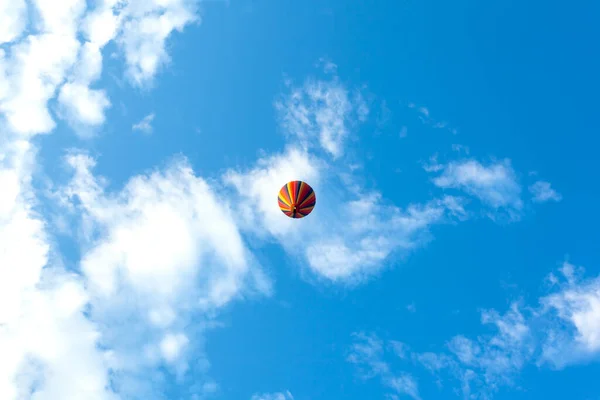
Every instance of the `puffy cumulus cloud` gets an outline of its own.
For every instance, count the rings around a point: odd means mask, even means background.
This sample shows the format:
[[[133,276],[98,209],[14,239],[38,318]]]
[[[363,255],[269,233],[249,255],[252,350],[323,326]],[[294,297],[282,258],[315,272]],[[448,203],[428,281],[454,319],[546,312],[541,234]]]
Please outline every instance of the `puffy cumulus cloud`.
[[[13,0],[9,1],[5,0],[5,1],[0,2],[0,44],[8,43],[18,39],[25,29],[27,21],[27,5],[25,0]]]
[[[392,253],[412,250],[428,240],[428,230],[431,225],[447,220],[460,205],[460,200],[449,196],[423,204],[413,204],[403,209],[386,203],[379,193],[366,191],[354,183],[352,178],[324,160],[301,148],[291,147],[283,153],[261,159],[254,168],[243,171],[228,171],[223,180],[235,188],[240,199],[236,204],[241,225],[262,236],[274,238],[291,254],[306,260],[310,269],[319,276],[335,282],[353,283],[358,282],[379,271],[385,261]],[[312,223],[302,225],[302,229],[296,228],[297,221],[283,217],[277,206],[276,195],[284,183],[295,179],[307,181],[315,190],[317,197],[317,206],[309,217]]]
[[[532,196],[532,201],[540,203],[551,201],[558,202],[562,200],[562,196],[552,188],[550,183],[545,181],[538,181],[529,186],[529,190]]]
[[[11,306],[20,302],[19,296],[25,288],[34,285],[37,281],[42,268],[47,260],[49,249],[43,229],[43,223],[33,215],[30,185],[30,178],[26,173],[32,166],[33,157],[30,151],[30,145],[27,141],[21,140],[8,143],[3,142],[0,152],[0,182],[3,188],[0,198],[0,223],[2,228],[0,232],[0,245],[2,249],[0,253],[0,267],[3,273],[3,277],[0,281],[0,293],[3,297],[0,307],[0,321],[5,321],[14,317],[13,313],[18,313],[18,309]],[[17,268],[21,261],[23,266]]]
[[[11,314],[18,314],[4,320],[4,326],[0,327],[0,349],[3,355],[0,365],[0,395],[4,399],[31,398],[53,400],[59,398],[86,398],[104,400],[117,398],[109,388],[109,372],[105,353],[97,348],[99,333],[97,327],[84,316],[85,309],[88,299],[82,282],[76,277],[56,269],[41,272],[37,280],[20,289],[19,302],[11,302]],[[45,264],[29,265],[25,264],[25,260],[18,260],[18,267],[35,268],[40,272]],[[10,280],[10,274],[2,274]],[[30,246],[27,250],[35,250]]]
[[[251,400],[294,400],[294,398],[290,392],[286,390],[286,392],[271,393],[259,394],[254,394],[251,398]]]
[[[239,290],[252,265],[251,255],[245,246],[225,198],[220,197],[202,178],[196,177],[185,160],[176,160],[165,172],[155,172],[148,176],[133,177],[122,192],[114,196],[103,194],[102,182],[95,179],[90,172],[95,162],[85,154],[73,154],[68,157],[68,162],[75,170],[74,179],[66,190],[67,195],[79,198],[82,213],[93,222],[105,240],[96,240],[95,246],[83,257],[82,269],[90,279],[94,292],[106,296],[115,295],[117,288],[118,269],[126,272],[122,277],[138,289],[154,298],[164,293],[165,300],[175,299],[191,282],[212,282],[211,290],[202,290],[202,302],[207,308],[218,307],[228,302]],[[195,279],[200,269],[205,279]]]
[[[420,399],[417,380],[411,374],[401,371],[394,371],[389,361],[386,361],[386,353],[393,352],[403,357],[405,349],[402,343],[396,342],[384,343],[380,338],[373,334],[366,334],[362,332],[353,334],[354,342],[347,357],[347,361],[353,364],[359,369],[361,379],[368,379],[377,378],[381,380],[382,384],[392,391],[388,396],[395,399],[397,395],[406,395],[416,400]]]
[[[51,33],[29,36],[11,48],[11,57],[2,59],[6,73],[6,88],[0,101],[0,110],[8,125],[8,129],[19,134],[30,135],[49,132],[55,127],[55,123],[47,107],[47,103],[54,95],[57,88],[64,80],[65,73],[76,61],[79,44],[75,37],[65,36]]]
[[[140,85],[146,84],[151,81],[157,70],[169,60],[165,47],[166,40],[173,31],[182,31],[186,25],[198,19],[196,12],[196,1],[190,0],[140,0],[131,1],[123,11],[122,33],[119,37],[118,42],[123,49],[128,67],[128,73],[135,84]]]
[[[104,112],[111,105],[104,90],[92,89],[88,87],[100,77],[102,59],[101,50],[110,40],[116,40],[123,51],[127,67],[126,72],[136,86],[141,86],[151,83],[159,68],[169,60],[165,45],[166,41],[173,31],[182,31],[186,25],[196,20],[196,1],[178,0],[128,1],[105,0],[98,3],[96,7],[88,13],[82,23],[82,30],[87,39],[79,58],[72,80],[61,89],[59,101],[63,108],[65,117],[71,125],[81,130],[81,126],[92,127],[101,125],[104,121]]]
[[[428,165],[424,168],[429,172],[439,174],[432,180],[435,185],[444,189],[459,189],[477,198],[484,204],[495,210],[503,209],[507,211],[512,218],[518,218],[523,206],[521,195],[521,188],[515,172],[508,159],[502,161],[484,165],[475,160],[467,159],[468,160],[455,161],[442,165],[434,161],[432,165]]]
[[[63,193],[82,220],[89,240],[81,262],[81,269],[86,279],[91,305],[90,317],[102,326],[102,344],[111,349],[110,367],[115,371],[115,384],[122,396],[145,393],[152,397],[160,388],[152,387],[148,379],[141,379],[143,373],[154,374],[156,366],[165,365],[182,380],[190,369],[206,369],[207,359],[191,363],[190,354],[202,354],[202,332],[211,326],[211,319],[215,312],[238,297],[255,293],[266,294],[270,293],[270,284],[244,244],[226,200],[213,190],[206,181],[196,176],[184,160],[176,160],[166,170],[132,178],[119,194],[106,193],[103,180],[92,175],[94,160],[85,154],[71,153],[66,160],[74,168],[74,177]]]
[[[550,280],[561,290],[542,298],[543,312],[556,317],[549,325],[548,332],[543,348],[542,360],[549,363],[558,368],[574,363],[587,361],[597,358],[600,354],[600,277],[588,279],[582,278],[583,270],[565,262],[561,270],[562,279],[552,274]]]
[[[289,92],[281,99],[276,102],[276,107],[280,113],[281,120],[286,132],[298,139],[305,148],[311,147],[312,143],[316,142],[327,152],[336,159],[343,154],[343,148],[351,129],[357,122],[364,121],[369,111],[360,91],[354,89],[353,93],[334,76],[330,81],[309,79],[300,87],[291,87]]]
[[[502,386],[511,387],[517,385],[521,371],[528,365],[549,366],[555,369],[561,369],[573,364],[597,360],[600,353],[600,277],[583,278],[583,268],[577,268],[565,262],[558,275],[550,274],[548,281],[552,284],[550,293],[541,296],[536,304],[529,306],[514,301],[504,314],[494,310],[484,310],[481,314],[481,321],[484,326],[491,328],[473,338],[463,335],[456,335],[447,342],[446,351],[438,352],[417,352],[401,342],[389,341],[385,342],[372,334],[355,334],[355,341],[348,361],[367,369],[366,377],[391,375],[396,376],[403,373],[391,369],[391,359],[400,360],[406,370],[414,369],[417,365],[423,367],[434,375],[439,384],[448,379],[456,381],[465,398],[491,399]]]
[[[65,113],[65,117],[74,128],[81,132],[79,125],[86,126],[98,126],[104,123],[105,119],[105,109],[109,107],[110,103],[104,91],[98,90],[92,90],[85,85],[74,83],[66,83],[61,89],[58,100],[64,108]]]
[[[194,3],[183,1],[96,1],[89,10],[86,0],[51,1],[45,0],[0,2],[0,102],[0,330],[0,398],[73,399],[108,400],[131,396],[160,397],[161,378],[152,367],[164,366],[183,380],[188,370],[204,371],[209,363],[202,357],[190,364],[190,353],[202,349],[202,331],[211,327],[215,312],[238,296],[270,292],[270,283],[251,259],[224,205],[203,180],[195,178],[183,162],[162,173],[133,179],[125,192],[107,196],[102,181],[90,172],[94,160],[76,153],[68,158],[76,172],[72,183],[60,193],[65,206],[82,217],[83,249],[80,275],[64,269],[42,216],[37,213],[38,205],[31,183],[36,166],[31,136],[51,132],[56,124],[47,104],[56,98],[58,115],[78,130],[101,125],[110,102],[105,91],[91,88],[102,76],[103,46],[114,40],[124,50],[128,74],[136,85],[146,84],[168,58],[164,42],[173,30],[180,30],[193,19]],[[199,374],[189,394],[191,398],[215,392],[217,385]]]
[[[113,40],[121,47],[126,63],[126,73],[137,86],[149,84],[162,65],[169,60],[165,44],[172,32],[182,30],[188,24],[197,20],[197,1],[185,0],[102,0],[94,3],[93,8],[88,9],[86,0],[70,0],[58,2],[47,0],[34,0],[29,5],[23,0],[0,3],[0,43],[10,43],[6,50],[0,50],[0,112],[11,131],[28,135],[50,132],[56,126],[47,103],[56,96],[58,101],[58,115],[64,119],[80,134],[87,134],[104,123],[106,110],[112,105],[104,89],[91,88],[101,78],[104,47]],[[32,27],[22,39],[24,30],[29,22]]]
[[[72,37],[77,32],[79,20],[85,11],[86,7],[86,0],[66,0],[58,4],[50,0],[32,0],[33,3],[40,18],[35,20],[38,30],[43,33],[53,33],[62,36]]]
[[[18,399],[31,398],[53,400],[59,398],[86,398],[100,400],[111,400],[116,398],[109,388],[109,370],[106,360],[106,353],[98,348],[99,331],[97,326],[86,318],[85,313],[89,298],[82,280],[62,267],[60,258],[55,254],[44,222],[36,212],[37,204],[31,186],[31,173],[35,160],[31,145],[27,140],[2,135],[0,149],[0,184],[3,189],[0,193],[0,354],[0,399]]]
[[[84,132],[85,128],[101,126],[105,120],[105,110],[112,106],[105,91],[98,89],[91,89],[90,85],[100,78],[102,70],[102,56],[100,44],[93,42],[87,42],[79,49],[78,58],[71,75],[67,82],[60,88],[58,99],[60,107],[61,117],[67,120],[69,124],[73,127],[80,133]]]

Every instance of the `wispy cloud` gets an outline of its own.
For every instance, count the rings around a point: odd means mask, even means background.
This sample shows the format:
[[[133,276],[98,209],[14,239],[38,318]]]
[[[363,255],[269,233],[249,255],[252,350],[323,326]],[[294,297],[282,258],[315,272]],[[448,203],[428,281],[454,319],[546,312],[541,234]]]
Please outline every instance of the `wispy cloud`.
[[[451,148],[452,148],[453,151],[458,152],[463,152],[468,155],[470,151],[469,147],[459,144],[452,144]]]
[[[290,392],[286,390],[286,392],[271,393],[259,394],[254,394],[251,398],[251,400],[294,400],[294,398]]]
[[[356,171],[343,166],[338,158],[343,154],[345,138],[355,132],[356,126],[353,122],[366,117],[366,111],[360,111],[361,103],[350,100],[349,94],[354,91],[343,86],[337,77],[327,81],[310,80],[300,88],[291,87],[291,93],[275,104],[282,116],[282,125],[291,139],[286,152],[265,157],[258,161],[255,167],[239,171],[227,171],[223,180],[235,189],[239,197],[238,206],[247,211],[239,213],[242,225],[262,236],[269,235],[277,239],[286,250],[307,260],[309,268],[314,274],[334,282],[357,283],[377,273],[391,255],[405,253],[429,241],[428,229],[434,224],[441,223],[460,211],[460,200],[450,195],[421,204],[415,203],[403,208],[388,204],[380,193],[364,190],[357,182]],[[291,226],[292,222],[281,218],[279,210],[272,205],[272,193],[276,193],[283,183],[295,179],[308,181],[316,191],[318,206],[310,217],[313,221],[302,236],[295,237]],[[323,156],[315,142],[334,157],[329,160]],[[334,212],[339,208],[353,210],[347,213]],[[351,115],[359,119],[352,120]]]
[[[313,148],[312,143],[319,143],[325,151],[335,158],[340,157],[343,153],[343,146],[353,126],[367,117],[369,110],[359,90],[349,91],[334,74],[331,80],[321,80],[309,79],[300,87],[293,87],[289,93],[276,102],[276,108],[280,112],[282,123],[287,133],[297,138],[305,148]]]
[[[132,126],[132,130],[136,131],[137,130],[141,131],[145,133],[151,133],[153,129],[152,123],[155,117],[155,113],[151,113],[151,114],[146,115],[142,120]]]
[[[237,214],[244,218],[242,225],[261,235],[270,235],[276,238],[284,248],[293,254],[304,257],[313,272],[329,280],[339,282],[359,282],[379,271],[383,266],[383,262],[394,253],[409,251],[427,242],[429,238],[428,231],[431,225],[443,222],[452,212],[453,198],[448,196],[422,204],[413,204],[403,209],[384,203],[381,193],[365,191],[353,181],[352,174],[346,171],[341,175],[332,174],[334,170],[324,160],[297,148],[290,148],[287,152],[260,160],[255,168],[247,171],[230,171],[224,176],[225,181],[235,188],[240,199],[237,203],[241,210],[249,210]],[[281,219],[279,210],[273,207],[271,194],[277,192],[283,183],[293,179],[307,180],[315,189],[319,205],[310,217],[314,219],[302,236],[296,236],[291,228],[293,221]],[[353,211],[347,214],[332,211],[341,208]]]
[[[507,210],[512,218],[517,218],[523,206],[521,195],[521,187],[518,182],[516,174],[508,159],[498,162],[491,163],[485,165],[473,159],[469,159],[451,162],[445,165],[438,164],[435,158],[432,164],[425,166],[426,170],[430,172],[442,172],[432,180],[436,186],[445,189],[459,189],[477,198],[484,204],[496,210],[501,209]]]
[[[337,74],[337,72],[338,66],[333,62],[329,59],[324,57],[321,57],[315,66],[318,68],[322,68],[325,73],[332,74]]]
[[[529,186],[529,190],[532,196],[532,201],[540,203],[551,201],[555,201],[558,202],[562,200],[562,196],[552,188],[550,183],[545,181],[538,181]]]
[[[405,372],[394,372],[390,364],[384,360],[384,356],[388,346],[379,338],[375,334],[356,333],[352,334],[355,340],[347,357],[347,361],[353,364],[358,368],[361,379],[368,379],[377,378],[381,380],[382,384],[393,391],[392,394],[407,395],[416,400],[420,399],[417,381],[412,375]],[[402,357],[404,353],[396,351],[402,344],[398,343],[390,343],[389,347]]]
[[[583,270],[565,262],[558,276],[552,273],[547,280],[553,285],[551,293],[541,296],[536,304],[528,306],[520,302],[513,302],[508,310],[502,313],[492,309],[481,311],[481,323],[492,330],[473,338],[463,335],[456,335],[447,342],[446,351],[422,353],[411,349],[404,343],[393,341],[384,342],[373,334],[355,334],[356,341],[347,360],[362,368],[368,367],[362,372],[365,378],[396,375],[401,372],[391,372],[390,362],[383,361],[393,354],[404,361],[404,371],[414,370],[415,366],[421,366],[430,372],[441,385],[447,379],[456,381],[465,398],[491,399],[501,387],[512,387],[518,385],[520,374],[527,365],[550,366],[556,370],[570,365],[598,359],[600,353],[600,277],[583,279]],[[389,387],[389,378],[382,383]]]
[[[429,126],[434,129],[444,129],[448,131],[453,134],[457,134],[458,130],[450,125],[447,121],[439,121],[432,118],[429,108],[422,106],[418,106],[414,103],[409,103],[408,106],[409,108],[417,111],[418,117],[424,125]]]

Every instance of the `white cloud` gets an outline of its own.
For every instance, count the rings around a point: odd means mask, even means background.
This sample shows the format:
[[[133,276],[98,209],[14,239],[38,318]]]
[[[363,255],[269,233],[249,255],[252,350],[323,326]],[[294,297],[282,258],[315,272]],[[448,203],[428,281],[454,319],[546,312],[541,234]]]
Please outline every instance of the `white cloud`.
[[[292,88],[289,94],[276,103],[276,108],[279,110],[286,133],[296,137],[305,148],[311,148],[313,143],[316,142],[335,159],[342,155],[344,145],[354,124],[364,120],[368,113],[368,108],[360,93],[356,90],[353,96],[335,75],[330,81],[308,79],[302,87]]]
[[[27,21],[27,5],[25,0],[4,0],[0,2],[0,44],[8,43],[18,39],[25,29]]]
[[[412,102],[408,104],[408,107],[417,111],[419,120],[425,125],[430,127],[434,129],[445,129],[453,134],[457,134],[458,132],[456,128],[450,127],[449,123],[445,121],[438,121],[431,117],[431,111],[426,107],[422,106],[418,106]]]
[[[91,90],[88,86],[75,83],[67,83],[61,88],[58,100],[65,109],[65,118],[76,128],[78,123],[87,126],[98,126],[103,124],[105,120],[105,110],[111,105],[104,91],[98,90]]]
[[[385,203],[381,195],[375,192],[366,192],[352,182],[354,178],[350,175],[336,173],[335,168],[306,151],[291,147],[283,154],[260,159],[255,168],[244,172],[228,171],[223,180],[235,188],[239,197],[236,204],[241,225],[247,229],[264,237],[272,236],[291,254],[307,259],[309,267],[314,273],[331,281],[352,283],[359,282],[379,271],[388,257],[397,252],[402,253],[420,246],[429,239],[428,229],[432,224],[444,222],[459,203],[450,197],[421,204],[414,204],[402,209]],[[285,217],[276,206],[276,195],[283,184],[294,179],[304,180],[314,187],[317,197],[317,206],[309,217],[311,222],[305,224]]]
[[[35,155],[28,136],[52,131],[56,125],[47,103],[56,97],[59,115],[77,129],[101,126],[110,103],[106,91],[90,88],[102,76],[102,47],[115,38],[124,47],[128,60],[155,58],[157,65],[141,67],[142,74],[131,74],[137,84],[150,81],[159,64],[167,59],[164,44],[172,29],[181,29],[183,11],[194,7],[186,2],[166,1],[118,3],[114,1],[97,1],[97,9],[86,14],[86,1],[53,2],[40,0],[29,3],[29,16],[24,2],[0,3],[0,39],[3,43],[18,40],[0,51],[0,114],[4,123],[0,135],[0,239],[0,399],[27,398],[32,395],[37,399],[77,398],[112,400],[121,396],[147,394],[147,398],[159,395],[160,388],[150,386],[155,374],[146,369],[164,362],[181,378],[189,368],[205,368],[208,362],[201,356],[190,365],[190,353],[203,350],[202,331],[210,327],[213,312],[239,295],[270,292],[270,282],[257,267],[243,245],[214,249],[215,243],[236,243],[228,234],[236,234],[235,225],[220,225],[210,233],[190,228],[184,217],[174,215],[172,203],[157,194],[156,215],[149,209],[130,207],[131,212],[147,213],[136,219],[127,212],[127,199],[105,196],[102,182],[85,170],[94,163],[83,157],[71,157],[78,174],[66,194],[78,195],[87,208],[69,207],[73,211],[83,211],[83,244],[82,277],[66,272],[48,237],[44,220],[33,211],[37,203],[30,186],[35,164]],[[175,195],[202,195],[202,182],[185,186],[182,171],[179,192],[174,188]],[[184,282],[164,264],[172,263],[177,271],[191,273],[201,282]],[[197,377],[200,382],[198,393],[210,393],[216,391],[216,383]],[[167,235],[165,240],[156,244],[152,232],[160,237],[168,223],[181,236]],[[144,177],[138,177],[140,193],[132,201],[144,202],[143,190],[152,191],[152,182],[144,186]],[[130,240],[139,232],[142,243],[158,250],[147,257],[145,250]],[[102,218],[120,213],[123,218],[116,227]],[[160,21],[159,32],[146,33],[144,25]],[[135,376],[142,371],[148,372],[150,383]],[[190,222],[203,216],[192,207]],[[227,212],[218,208],[210,213],[217,216]],[[131,302],[130,294],[140,294],[139,301]],[[109,297],[105,291],[111,284],[115,292]],[[127,48],[133,42],[141,44],[143,48]],[[20,38],[29,21],[27,37]],[[136,25],[143,37],[136,40]],[[193,315],[197,324],[187,327]],[[111,384],[119,391],[118,395],[110,391]],[[106,271],[102,271],[102,260],[107,262]],[[175,236],[182,242],[168,241]],[[87,39],[80,42],[80,32]],[[147,314],[138,311],[146,306]],[[158,294],[148,295],[154,288]]]
[[[468,146],[466,146],[459,144],[452,144],[452,146],[451,147],[453,151],[458,152],[464,152],[465,154],[469,154],[470,150]]]
[[[56,97],[60,117],[77,129],[100,126],[111,103],[105,90],[91,88],[102,76],[103,48],[114,40],[124,52],[127,74],[135,85],[146,86],[169,60],[165,45],[170,35],[196,20],[196,2],[184,0],[99,0],[91,11],[84,0],[53,1],[37,0],[29,2],[29,19],[25,17],[26,3],[17,0],[0,4],[0,42],[20,40],[28,21],[33,24],[30,35],[0,51],[0,112],[10,134],[2,131],[0,181],[4,186],[0,198],[0,297],[0,399],[22,398],[33,392],[36,399],[83,398],[94,400],[116,399],[110,388],[112,383],[121,396],[158,396],[161,389],[151,386],[157,375],[148,370],[165,363],[180,379],[192,367],[192,354],[202,354],[203,335],[215,313],[235,299],[255,291],[268,295],[271,285],[244,244],[237,225],[273,236],[289,247],[302,235],[297,230],[287,242],[294,222],[281,217],[272,198],[284,181],[300,177],[317,186],[320,205],[315,214],[342,206],[358,212],[326,218],[312,230],[316,234],[304,256],[316,273],[336,281],[373,273],[393,251],[411,249],[426,241],[428,227],[463,208],[451,196],[402,209],[386,204],[380,195],[356,189],[327,172],[329,166],[306,151],[314,138],[335,158],[342,156],[344,145],[355,122],[364,120],[369,110],[358,91],[350,92],[334,78],[331,82],[309,81],[300,89],[295,89],[283,103],[282,114],[288,128],[306,146],[304,150],[292,149],[281,156],[267,157],[248,173],[229,173],[226,180],[240,190],[239,207],[248,211],[258,205],[258,214],[244,213],[247,220],[235,221],[223,195],[193,173],[185,161],[174,162],[168,169],[132,178],[121,192],[107,193],[103,180],[92,175],[93,159],[75,152],[67,158],[76,175],[63,193],[68,208],[81,216],[82,250],[81,277],[64,271],[47,235],[44,220],[34,212],[36,201],[30,186],[35,156],[28,141],[12,137],[12,133],[25,136],[51,132],[56,126],[47,104]],[[385,381],[392,389],[416,397],[416,383],[409,376],[400,374]],[[200,382],[200,393],[217,391],[215,382]],[[256,178],[252,185],[242,184],[248,178]]]
[[[462,372],[453,371],[461,378],[463,390],[467,388],[469,392],[475,388],[484,396],[490,396],[502,385],[512,385],[514,378],[534,354],[535,344],[527,322],[519,309],[517,304],[513,304],[508,312],[501,316],[494,310],[482,312],[482,324],[492,324],[497,333],[490,335],[482,335],[476,340],[472,340],[460,335],[453,338],[449,343],[448,347],[459,362],[454,365]],[[465,397],[469,394],[465,392]]]
[[[375,272],[381,267],[381,263],[394,251],[398,249],[409,250],[419,245],[421,241],[428,239],[424,235],[430,225],[441,222],[446,211],[442,203],[435,201],[425,205],[409,206],[406,212],[392,206],[386,207],[380,203],[380,197],[375,194],[360,200],[348,201],[344,206],[353,212],[349,222],[349,229],[344,231],[340,230],[332,235],[325,236],[307,245],[306,255],[311,267],[324,276],[332,280],[336,280]],[[337,225],[341,228],[343,222],[339,221]]]
[[[481,335],[474,340],[461,335],[453,337],[448,344],[449,353],[420,353],[413,351],[404,343],[395,341],[383,341],[373,334],[354,334],[356,340],[348,360],[356,365],[364,378],[380,377],[383,385],[394,390],[396,394],[406,394],[416,399],[419,398],[418,384],[414,377],[406,371],[414,369],[414,364],[423,366],[435,376],[441,386],[443,374],[448,373],[450,377],[459,381],[464,398],[491,398],[501,385],[512,385],[515,377],[532,357],[534,349],[532,336],[526,321],[515,304],[506,314],[500,315],[494,311],[485,311],[482,315],[482,322],[494,326],[495,334]],[[392,358],[404,365],[404,370],[392,370]]]
[[[86,278],[92,306],[91,318],[101,323],[103,344],[111,349],[111,367],[119,373],[117,380],[120,393],[125,396],[132,391],[155,391],[138,375],[165,362],[181,378],[192,366],[190,356],[202,354],[202,331],[207,329],[214,313],[234,299],[246,294],[270,292],[270,285],[244,244],[226,200],[218,194],[202,179],[196,176],[184,160],[175,161],[167,170],[132,178],[121,192],[114,194],[105,193],[103,181],[94,177],[91,172],[94,162],[88,155],[73,153],[67,159],[75,171],[73,182],[64,190],[69,199],[77,199],[89,242],[82,258],[81,269]]]
[[[251,398],[251,400],[294,400],[294,398],[290,392],[286,390],[286,392],[271,393],[259,394],[254,394]]]
[[[341,167],[336,163],[343,150],[344,139],[355,128],[349,115],[355,113],[358,121],[367,115],[357,110],[358,104],[350,102],[347,89],[335,78],[331,81],[308,81],[304,87],[297,89],[276,105],[282,116],[282,127],[292,136],[292,142],[282,154],[277,154],[261,158],[255,167],[247,170],[227,171],[223,181],[237,190],[236,205],[241,226],[263,238],[275,238],[291,255],[305,259],[311,273],[330,281],[353,284],[361,282],[380,271],[385,261],[394,255],[402,255],[428,242],[430,225],[466,217],[462,198],[447,196],[424,203],[416,203],[400,208],[386,202],[382,195],[375,191],[365,191],[358,183],[352,167]],[[307,223],[286,218],[276,206],[276,195],[284,183],[296,179],[308,182],[316,192],[317,204]],[[319,150],[312,146],[311,139],[319,138],[321,146],[334,156],[332,161],[319,157]],[[334,147],[326,137],[333,131],[337,132]]]
[[[3,133],[0,137],[0,179],[10,190],[1,190],[0,196],[0,355],[0,399],[28,398],[32,396],[41,400],[53,400],[59,398],[86,398],[98,400],[111,400],[116,399],[108,388],[109,372],[105,353],[96,347],[99,337],[98,327],[84,316],[89,297],[80,278],[62,268],[61,261],[51,245],[44,222],[34,211],[37,205],[31,186],[31,173],[34,167],[35,153],[27,140],[15,138]]]
[[[162,355],[167,362],[171,363],[176,360],[180,357],[184,347],[190,342],[186,335],[181,333],[176,334],[169,333],[165,335],[160,343],[160,348]]]
[[[540,202],[554,201],[558,202],[562,200],[562,196],[554,190],[549,182],[541,181],[537,181],[528,188],[533,197],[532,200],[535,202]]]
[[[411,362],[410,368],[418,364],[433,374],[440,386],[445,378],[457,380],[464,398],[474,398],[491,399],[502,386],[513,387],[519,385],[519,375],[527,365],[536,365],[541,368],[546,365],[559,369],[575,364],[598,360],[600,353],[600,277],[583,279],[583,270],[565,262],[560,270],[562,279],[551,273],[549,280],[552,285],[552,292],[539,298],[538,303],[529,307],[514,301],[503,315],[495,310],[484,310],[481,314],[482,325],[491,327],[491,331],[480,333],[474,339],[464,335],[456,335],[447,342],[447,352],[418,352],[410,350],[406,344],[395,341],[384,342],[372,334],[355,334],[356,340],[348,360],[359,367],[364,378],[380,376],[385,387],[391,387],[392,376],[397,377],[405,373],[392,371],[391,363],[385,359],[391,353],[404,363]],[[405,394],[410,394],[411,380],[400,379]]]
[[[14,132],[29,135],[49,132],[54,129],[55,123],[47,108],[47,102],[53,97],[58,86],[64,81],[66,72],[75,62],[79,48],[79,42],[73,37],[49,33],[36,36],[31,36],[11,48],[11,59],[4,59],[8,78],[6,94],[0,101],[0,111],[6,119],[9,129]]]
[[[575,275],[575,267],[565,261],[561,272],[566,281],[562,283],[555,277],[555,281],[561,290],[542,298],[540,302],[543,306],[543,312],[558,317],[549,323],[547,336],[543,348],[542,361],[550,363],[558,368],[563,367],[571,363],[584,362],[600,356],[600,277],[593,278],[587,280]]]
[[[151,133],[153,129],[152,125],[155,115],[156,114],[152,113],[148,115],[147,115],[140,121],[132,126],[133,131],[137,130],[141,131],[145,133]]]
[[[476,197],[485,204],[495,209],[503,208],[508,210],[512,217],[516,217],[522,208],[521,189],[509,160],[498,162],[485,166],[475,160],[464,160],[449,163],[445,165],[438,165],[430,171],[442,171],[440,175],[433,179],[433,183],[437,186],[445,189],[450,188],[462,190],[471,195]]]
[[[11,42],[21,36],[28,22],[32,24],[31,32],[22,40],[13,44],[8,51],[0,50],[0,109],[11,131],[28,135],[51,132],[56,125],[48,109],[48,102],[57,95],[59,116],[65,119],[80,134],[85,134],[103,124],[105,120],[104,114],[111,104],[107,94],[104,90],[90,88],[102,76],[102,50],[111,40],[115,40],[124,52],[128,74],[135,85],[142,86],[150,83],[160,67],[169,60],[164,44],[173,31],[180,31],[188,24],[196,20],[196,1],[180,0],[156,0],[148,1],[134,0],[127,2],[112,0],[98,1],[94,10],[87,10],[85,0],[70,0],[58,2],[47,0],[34,0],[28,7],[24,1],[4,2],[0,3],[0,42]],[[80,42],[80,32],[86,40]]]
[[[416,400],[420,399],[417,382],[413,376],[406,373],[404,373],[389,379],[388,385],[398,393],[407,395]]]
[[[177,163],[166,172],[133,179],[125,192],[107,196],[102,181],[91,174],[92,160],[76,153],[68,158],[77,172],[73,182],[62,195],[68,210],[82,213],[82,276],[65,271],[54,248],[43,218],[34,211],[39,207],[31,183],[36,162],[29,136],[52,131],[56,125],[47,103],[56,98],[59,115],[76,129],[101,126],[110,103],[106,91],[90,88],[102,75],[102,48],[113,39],[124,48],[129,73],[136,84],[148,83],[168,58],[164,44],[170,34],[192,20],[193,1],[97,1],[95,10],[88,12],[85,0],[0,2],[0,42],[9,44],[0,49],[0,185],[0,398],[73,399],[112,400],[134,394],[152,398],[160,395],[160,387],[152,387],[156,373],[147,369],[163,363],[181,378],[189,368],[206,369],[207,361],[201,356],[191,364],[191,353],[203,350],[202,331],[212,326],[211,319],[219,308],[241,295],[270,292],[270,282],[259,269],[241,240],[234,222],[227,222],[229,211],[203,180],[197,179],[183,163]],[[198,375],[198,393],[205,394],[218,390],[215,383]],[[82,202],[77,206],[68,202],[75,196]],[[190,206],[181,215],[181,204]],[[189,279],[186,283],[177,272]]]
[[[353,333],[355,341],[346,360],[358,367],[361,378],[366,379],[379,378],[383,385],[393,390],[392,396],[399,395],[406,395],[416,400],[420,399],[417,380],[411,375],[405,372],[394,372],[389,362],[385,361],[385,354],[388,347],[392,348],[396,354],[401,356],[406,350],[402,343],[392,342],[388,346],[379,338],[375,334]]]
[[[338,66],[329,59],[325,57],[321,57],[315,65],[315,67],[320,68],[322,68],[325,73],[329,74],[336,75],[337,73]]]
[[[134,83],[141,86],[149,83],[162,65],[168,62],[169,58],[165,48],[165,44],[167,39],[173,31],[181,32],[186,25],[197,20],[196,11],[196,2],[187,0],[140,0],[129,3],[123,11],[122,33],[117,40],[125,53],[125,59],[128,66],[128,74]]]
[[[70,79],[61,87],[58,98],[62,113],[61,117],[67,120],[72,127],[80,134],[84,132],[86,128],[97,127],[103,124],[105,120],[105,112],[111,105],[106,93],[104,90],[94,89],[90,89],[90,85],[100,78],[102,70],[102,47],[93,42],[86,42],[80,49],[78,56],[78,60],[74,66]]]

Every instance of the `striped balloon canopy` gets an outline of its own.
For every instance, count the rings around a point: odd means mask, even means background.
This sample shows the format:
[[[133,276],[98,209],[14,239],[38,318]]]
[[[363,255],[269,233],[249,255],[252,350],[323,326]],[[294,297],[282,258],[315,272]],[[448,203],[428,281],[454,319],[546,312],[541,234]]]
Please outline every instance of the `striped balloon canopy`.
[[[310,185],[302,181],[290,181],[281,188],[278,197],[278,203],[281,210],[284,214],[291,218],[302,218],[311,213],[316,203],[316,196],[314,191]]]

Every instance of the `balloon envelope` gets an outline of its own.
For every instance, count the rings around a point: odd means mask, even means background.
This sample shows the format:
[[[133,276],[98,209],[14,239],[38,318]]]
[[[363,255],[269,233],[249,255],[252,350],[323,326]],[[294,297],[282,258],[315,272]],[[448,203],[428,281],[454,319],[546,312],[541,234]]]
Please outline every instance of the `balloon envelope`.
[[[311,213],[316,203],[316,196],[314,191],[310,185],[302,181],[291,181],[284,185],[279,192],[278,199],[279,207],[284,214],[291,218],[302,218]]]

